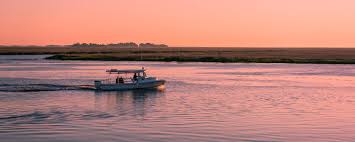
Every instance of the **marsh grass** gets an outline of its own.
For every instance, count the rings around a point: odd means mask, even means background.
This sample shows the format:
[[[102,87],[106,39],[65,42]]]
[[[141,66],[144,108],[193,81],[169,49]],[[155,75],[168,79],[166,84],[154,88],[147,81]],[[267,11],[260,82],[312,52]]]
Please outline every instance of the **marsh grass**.
[[[68,60],[92,60],[115,61],[164,61],[169,62],[173,61],[180,62],[218,62],[231,63],[235,62],[258,63],[303,63],[326,64],[355,64],[355,48],[208,48],[184,47],[154,48],[128,48],[106,47],[86,47],[82,48],[74,47],[40,47],[36,46],[28,47],[4,46],[0,48],[0,54],[5,55],[20,55],[25,54],[29,55],[40,54],[54,54],[47,59]]]

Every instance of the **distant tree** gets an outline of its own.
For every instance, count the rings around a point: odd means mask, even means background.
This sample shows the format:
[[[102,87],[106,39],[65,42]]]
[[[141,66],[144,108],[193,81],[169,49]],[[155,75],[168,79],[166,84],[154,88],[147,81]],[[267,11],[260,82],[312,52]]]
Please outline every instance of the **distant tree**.
[[[133,42],[127,42],[125,43],[113,43],[115,44],[111,43],[113,44],[108,44],[108,46],[121,47],[133,48],[138,47],[138,44],[137,44]]]
[[[168,47],[167,45],[163,44],[144,43],[139,44],[139,45],[133,42],[125,42],[121,43],[117,43],[105,44],[87,43],[75,43],[70,46],[75,47],[110,47],[127,48],[133,48],[144,47],[142,48],[149,47]]]
[[[81,43],[75,43],[70,46],[74,47],[80,47],[81,45]]]
[[[82,43],[81,46],[84,47],[88,47],[89,44],[85,43]]]
[[[75,47],[94,47],[107,46],[103,44],[88,43],[75,43],[70,46]]]
[[[146,43],[143,43],[139,44],[139,47],[145,48],[154,47],[168,47],[168,46],[164,44],[160,44]]]

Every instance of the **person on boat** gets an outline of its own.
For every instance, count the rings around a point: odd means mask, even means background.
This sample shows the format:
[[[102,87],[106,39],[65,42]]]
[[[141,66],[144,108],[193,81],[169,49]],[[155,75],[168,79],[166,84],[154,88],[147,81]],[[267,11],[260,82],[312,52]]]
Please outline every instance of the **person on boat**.
[[[116,79],[116,84],[120,83],[119,82],[118,76]]]
[[[124,84],[124,80],[121,76],[119,79],[119,83],[122,84]]]
[[[137,80],[137,74],[135,72],[133,78],[136,82]]]

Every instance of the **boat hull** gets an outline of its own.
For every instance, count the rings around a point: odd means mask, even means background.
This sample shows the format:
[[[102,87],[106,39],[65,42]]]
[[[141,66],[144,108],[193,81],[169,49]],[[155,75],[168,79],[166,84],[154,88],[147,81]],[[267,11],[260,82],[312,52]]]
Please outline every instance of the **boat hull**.
[[[157,80],[153,81],[148,81],[136,83],[120,84],[104,84],[96,85],[96,90],[107,91],[117,91],[126,90],[143,89],[152,89],[157,88],[165,84],[165,81],[163,80]]]

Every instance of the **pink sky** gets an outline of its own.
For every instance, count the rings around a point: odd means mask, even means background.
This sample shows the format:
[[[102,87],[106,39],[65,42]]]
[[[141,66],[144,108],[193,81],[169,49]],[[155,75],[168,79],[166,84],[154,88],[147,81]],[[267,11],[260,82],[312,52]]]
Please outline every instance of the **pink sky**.
[[[349,0],[0,0],[0,44],[7,45],[36,45],[59,44],[71,44],[75,42],[89,42],[100,43],[123,42],[127,41],[164,43],[173,46],[248,46],[256,47],[268,46],[317,47],[355,47],[355,0]]]

